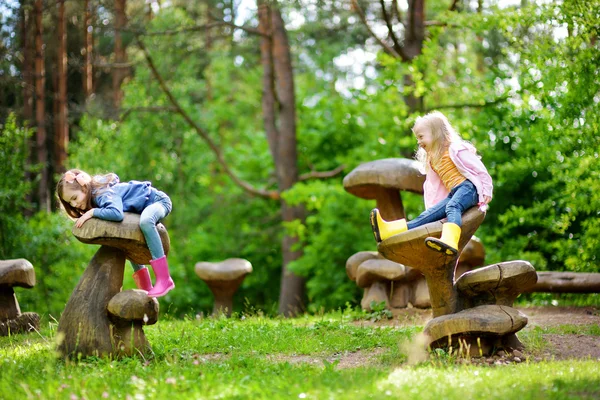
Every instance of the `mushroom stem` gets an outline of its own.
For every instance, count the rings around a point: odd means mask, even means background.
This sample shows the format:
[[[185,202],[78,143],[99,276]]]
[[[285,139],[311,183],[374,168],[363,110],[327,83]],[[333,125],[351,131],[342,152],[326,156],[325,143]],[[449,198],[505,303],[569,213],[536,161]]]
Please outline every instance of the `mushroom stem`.
[[[458,298],[457,291],[454,284],[454,271],[458,256],[449,256],[442,265],[422,271],[425,276],[429,290],[431,304],[433,317],[455,313],[458,309]]]
[[[12,320],[21,314],[19,305],[13,289],[10,287],[0,287],[0,321]]]
[[[405,213],[400,193],[397,189],[379,188],[376,200],[376,207],[378,208],[382,218],[390,221],[405,218]]]
[[[226,316],[230,316],[232,312],[233,304],[233,295],[225,294],[220,294],[213,292],[214,296],[214,300],[213,315],[225,314]]]

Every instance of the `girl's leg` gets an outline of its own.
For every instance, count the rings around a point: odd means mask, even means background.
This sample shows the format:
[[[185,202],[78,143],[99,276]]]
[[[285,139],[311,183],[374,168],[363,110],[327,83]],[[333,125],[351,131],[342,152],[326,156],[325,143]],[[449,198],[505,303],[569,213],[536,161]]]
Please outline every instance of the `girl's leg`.
[[[137,288],[143,290],[148,291],[152,289],[152,283],[148,269],[144,265],[140,265],[133,262],[131,262],[134,272],[132,276]]]
[[[145,267],[144,265],[140,265],[135,263],[131,261],[130,262],[132,267],[134,271],[135,272],[136,272],[144,268]]]
[[[446,205],[445,212],[449,223],[453,223],[461,227],[462,225],[462,214],[468,209],[474,206],[478,203],[478,196],[476,187],[469,181],[466,181],[458,186],[450,199]]]
[[[438,221],[446,217],[446,206],[450,200],[449,196],[432,207],[426,210],[422,213],[416,218],[412,220],[407,223],[409,230],[423,225],[432,222]]]
[[[171,203],[169,197],[159,192],[157,201],[144,209],[141,215],[140,222],[140,227],[144,235],[152,257],[150,263],[156,277],[156,281],[154,287],[147,292],[150,297],[162,297],[175,287],[174,283],[170,275],[168,265],[162,244],[156,225],[161,220],[171,211]]]
[[[158,222],[164,218],[168,213],[168,211],[162,203],[156,202],[145,208],[142,213],[140,219],[140,227],[145,238],[153,260],[163,257],[165,255],[161,240],[156,226]]]
[[[467,180],[452,190],[449,196],[450,198],[446,205],[445,212],[449,222],[443,224],[441,237],[439,239],[435,237],[429,237],[425,239],[425,245],[435,251],[440,252],[446,255],[451,256],[457,255],[458,251],[458,245],[461,235],[462,213],[471,207],[478,203],[478,199],[477,190],[471,182]]]

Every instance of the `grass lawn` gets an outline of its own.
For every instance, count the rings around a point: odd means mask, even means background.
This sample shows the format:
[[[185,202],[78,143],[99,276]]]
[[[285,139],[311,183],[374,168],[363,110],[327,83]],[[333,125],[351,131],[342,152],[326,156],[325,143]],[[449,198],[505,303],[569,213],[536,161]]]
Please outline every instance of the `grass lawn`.
[[[531,355],[544,350],[543,334],[565,332],[600,336],[600,328],[589,326],[526,329],[520,336],[527,348],[523,362],[506,365],[481,366],[442,352],[417,363],[409,362],[420,346],[412,343],[423,326],[386,326],[357,319],[356,313],[336,313],[292,319],[265,318],[258,315],[229,319],[169,320],[163,317],[158,324],[144,328],[155,355],[146,359],[139,357],[116,360],[89,358],[75,362],[57,359],[55,353],[56,323],[49,323],[38,333],[0,338],[0,399],[155,399],[183,398],[202,399],[271,399],[275,398],[312,399],[476,399],[561,399],[600,398],[600,363],[597,359],[533,362]]]

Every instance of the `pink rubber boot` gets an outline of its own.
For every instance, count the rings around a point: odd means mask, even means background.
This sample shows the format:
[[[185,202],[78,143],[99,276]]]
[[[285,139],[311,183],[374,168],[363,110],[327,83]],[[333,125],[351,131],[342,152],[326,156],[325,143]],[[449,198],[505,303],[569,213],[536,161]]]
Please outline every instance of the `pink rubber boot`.
[[[150,261],[153,270],[156,278],[156,282],[153,288],[148,291],[148,297],[160,297],[165,295],[171,290],[175,288],[174,283],[170,275],[167,260],[165,255],[163,257]]]
[[[142,290],[149,291],[153,288],[148,268],[145,267],[133,273],[133,278],[137,288]]]

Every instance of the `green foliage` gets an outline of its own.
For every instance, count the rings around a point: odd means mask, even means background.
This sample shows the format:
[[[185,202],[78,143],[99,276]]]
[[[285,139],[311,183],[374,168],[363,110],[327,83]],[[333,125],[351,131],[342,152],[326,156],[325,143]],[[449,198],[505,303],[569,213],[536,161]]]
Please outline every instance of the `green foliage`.
[[[27,196],[31,189],[31,183],[26,178],[27,171],[34,172],[28,166],[28,139],[31,134],[31,130],[17,126],[16,116],[11,114],[0,128],[0,254],[1,258],[8,258],[10,251],[17,243],[15,234],[24,223],[22,211],[30,207],[27,201]]]
[[[32,184],[25,178],[25,173],[38,170],[29,167],[27,142],[32,130],[17,125],[15,116],[11,115],[2,127],[0,139],[0,259],[24,258],[33,264],[36,274],[36,286],[31,289],[17,289],[18,300],[23,311],[32,311],[58,318],[86,263],[91,257],[82,244],[78,243],[70,233],[72,222],[64,215],[58,214],[37,213],[30,217],[25,217],[22,211],[31,207],[27,200]]]

